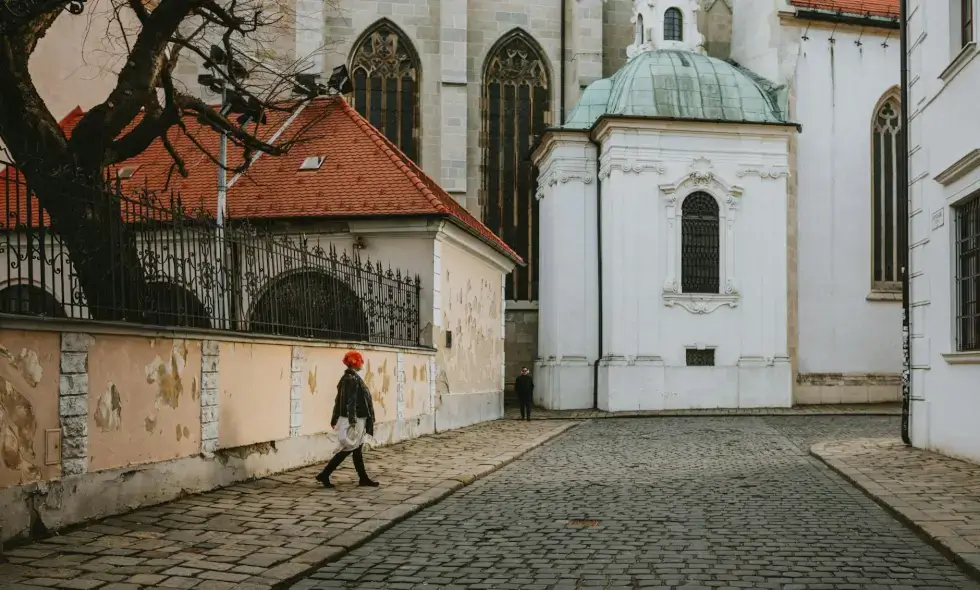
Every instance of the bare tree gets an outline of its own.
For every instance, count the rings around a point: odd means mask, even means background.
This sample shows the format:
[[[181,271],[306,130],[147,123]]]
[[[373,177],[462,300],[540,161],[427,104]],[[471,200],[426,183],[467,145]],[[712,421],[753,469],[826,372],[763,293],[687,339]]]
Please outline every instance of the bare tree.
[[[105,170],[146,150],[154,141],[161,140],[173,160],[173,170],[186,176],[184,157],[173,148],[173,134],[182,133],[203,150],[194,135],[202,129],[225,134],[231,147],[244,151],[243,164],[231,173],[243,170],[255,152],[282,155],[310,129],[310,123],[271,144],[266,141],[271,132],[259,130],[267,111],[289,111],[326,88],[302,75],[304,93],[297,99],[294,91],[303,60],[277,63],[273,68],[261,63],[276,51],[275,43],[295,26],[291,0],[96,0],[113,12],[109,32],[124,52],[115,85],[104,101],[85,112],[68,137],[43,101],[27,67],[32,54],[57,18],[78,18],[85,8],[84,0],[0,0],[0,139],[47,214],[52,228],[71,253],[76,274],[89,306],[98,319],[137,319],[130,310],[140,309],[136,299],[147,296],[134,239],[108,240],[107,235],[126,236],[117,202],[105,188]],[[233,99],[230,112],[188,92],[175,73],[181,59],[205,65],[213,74],[212,88],[222,86]]]

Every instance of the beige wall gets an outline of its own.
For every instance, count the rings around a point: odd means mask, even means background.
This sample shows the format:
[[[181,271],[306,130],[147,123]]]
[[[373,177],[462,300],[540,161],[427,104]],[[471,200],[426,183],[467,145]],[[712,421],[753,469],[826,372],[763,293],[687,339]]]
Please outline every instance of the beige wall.
[[[60,336],[54,333],[1,330],[0,335],[0,488],[60,477],[60,433],[58,396],[59,378]]]
[[[289,434],[291,363],[291,350],[289,346],[253,343],[225,342],[220,344],[219,385],[219,448],[232,448],[261,442],[285,439]]]
[[[200,404],[201,342],[178,339],[136,338],[121,336],[95,336],[88,352],[89,403],[88,420],[89,470],[101,470],[150,463],[190,456],[200,452],[201,430]]]
[[[501,365],[504,353],[503,327],[501,315],[502,271],[465,250],[459,245],[449,240],[440,242],[440,325],[434,330],[438,371],[436,382],[438,394],[502,392]],[[446,331],[452,331],[452,347],[446,348]]]

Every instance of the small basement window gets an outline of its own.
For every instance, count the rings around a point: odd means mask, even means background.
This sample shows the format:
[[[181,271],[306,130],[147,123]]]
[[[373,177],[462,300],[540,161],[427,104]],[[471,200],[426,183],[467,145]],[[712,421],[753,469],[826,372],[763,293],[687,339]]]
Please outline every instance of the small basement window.
[[[325,160],[325,156],[312,156],[304,159],[299,169],[300,170],[317,170],[321,167]]]
[[[705,349],[701,350],[697,349],[686,349],[686,366],[715,366],[715,349]]]

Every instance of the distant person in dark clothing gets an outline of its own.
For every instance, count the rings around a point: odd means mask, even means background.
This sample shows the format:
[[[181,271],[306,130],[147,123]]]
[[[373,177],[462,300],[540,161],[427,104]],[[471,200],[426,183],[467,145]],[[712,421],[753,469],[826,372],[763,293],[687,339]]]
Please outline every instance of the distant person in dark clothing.
[[[365,364],[361,354],[355,351],[349,351],[342,360],[347,368],[337,385],[337,395],[330,424],[338,432],[338,446],[333,457],[316,478],[326,489],[334,487],[329,478],[349,454],[353,456],[354,467],[359,477],[359,486],[378,487],[378,482],[371,480],[365,470],[362,447],[366,442],[370,447],[374,442],[374,410],[370,392],[367,386],[359,374]]]
[[[515,382],[515,391],[518,397],[520,406],[521,418],[525,420],[530,420],[533,396],[534,384],[532,378],[529,373],[528,368],[524,367]]]

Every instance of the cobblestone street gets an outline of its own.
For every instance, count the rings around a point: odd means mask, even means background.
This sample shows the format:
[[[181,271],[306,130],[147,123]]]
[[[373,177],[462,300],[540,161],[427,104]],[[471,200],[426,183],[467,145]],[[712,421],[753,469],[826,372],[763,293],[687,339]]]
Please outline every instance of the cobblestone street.
[[[962,572],[850,484],[808,454],[810,445],[821,440],[894,436],[900,426],[897,418],[807,416],[596,420],[582,426],[392,528],[293,587],[297,590],[313,588],[494,588],[505,589],[566,588],[640,588],[644,587],[866,590],[919,588],[969,590],[980,588]]]

